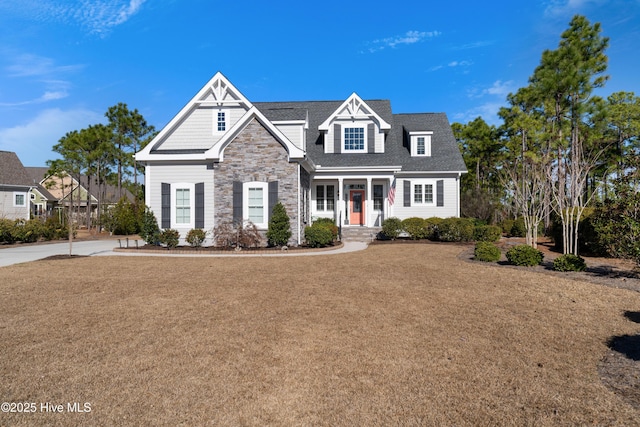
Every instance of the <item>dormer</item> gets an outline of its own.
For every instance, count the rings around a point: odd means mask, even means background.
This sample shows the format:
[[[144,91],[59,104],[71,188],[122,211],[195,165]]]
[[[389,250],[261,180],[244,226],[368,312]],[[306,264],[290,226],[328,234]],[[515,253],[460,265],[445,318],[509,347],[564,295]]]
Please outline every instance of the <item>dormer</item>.
[[[384,153],[385,136],[392,126],[384,120],[364,101],[354,92],[349,98],[340,105],[318,128],[324,136],[324,153]]]
[[[410,152],[412,157],[431,157],[431,144],[433,133],[433,131],[412,131],[408,133],[408,143]]]

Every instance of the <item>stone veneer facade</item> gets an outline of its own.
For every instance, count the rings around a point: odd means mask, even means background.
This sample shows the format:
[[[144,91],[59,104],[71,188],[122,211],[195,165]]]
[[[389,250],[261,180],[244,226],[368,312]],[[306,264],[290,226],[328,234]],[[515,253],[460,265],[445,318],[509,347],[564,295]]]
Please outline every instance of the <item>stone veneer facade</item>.
[[[296,162],[289,162],[287,150],[254,118],[246,127],[224,150],[224,160],[217,165],[214,172],[214,190],[215,224],[233,219],[233,181],[248,182],[256,181],[263,182],[278,181],[278,199],[285,207],[290,220],[292,234],[290,244],[297,244],[298,204],[298,191],[306,191],[298,184],[298,167],[307,179],[307,192],[309,186],[308,179],[309,173]],[[304,228],[303,220],[300,228]]]

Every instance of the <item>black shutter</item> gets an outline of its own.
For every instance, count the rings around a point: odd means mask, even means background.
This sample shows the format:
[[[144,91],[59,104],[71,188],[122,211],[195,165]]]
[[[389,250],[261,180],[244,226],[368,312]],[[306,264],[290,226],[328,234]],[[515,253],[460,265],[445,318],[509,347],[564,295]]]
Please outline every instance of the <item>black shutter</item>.
[[[243,217],[243,183],[239,181],[233,181],[233,222],[237,224],[242,223]]]
[[[274,207],[278,201],[278,181],[272,181],[268,183],[268,221],[270,221]]]
[[[195,228],[204,228],[204,224],[205,198],[204,183],[196,183],[195,186]]]
[[[370,153],[374,153],[375,151],[375,128],[374,124],[368,124],[367,129],[367,152]]]
[[[440,207],[444,206],[444,181],[439,179],[436,183],[437,195],[436,193],[437,201],[437,206]]]
[[[166,229],[171,227],[171,190],[171,185],[168,183],[161,183],[161,228]]]
[[[342,152],[341,147],[341,126],[337,124],[334,124],[334,153],[340,153]]]
[[[403,206],[406,207],[410,207],[411,205],[411,182],[408,180],[404,180],[403,183]]]

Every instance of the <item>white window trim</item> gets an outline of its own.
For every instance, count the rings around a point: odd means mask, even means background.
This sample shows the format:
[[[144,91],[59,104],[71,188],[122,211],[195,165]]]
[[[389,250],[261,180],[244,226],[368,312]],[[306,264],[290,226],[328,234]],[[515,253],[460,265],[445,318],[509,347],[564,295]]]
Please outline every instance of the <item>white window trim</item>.
[[[336,203],[336,193],[337,185],[330,183],[328,184],[315,184],[313,189],[315,194],[314,195],[314,204],[315,212],[331,213],[335,211]],[[317,189],[319,186],[324,187],[324,195],[323,199],[325,203],[325,206],[323,210],[318,209],[318,198]],[[327,207],[327,200],[330,200],[327,195],[327,187],[332,185],[334,189],[333,192],[333,204],[334,208],[330,210]]]
[[[410,197],[411,202],[411,206],[435,206],[437,197],[436,190],[437,192],[436,180],[411,180],[411,199]],[[424,185],[431,185],[432,189],[432,202],[424,202]],[[423,202],[415,202],[415,186],[419,185],[423,186]]]
[[[27,205],[27,193],[25,192],[14,192],[13,195],[13,207],[26,207]],[[16,201],[17,196],[18,196],[21,195],[23,196],[23,203],[21,204],[17,204]]]
[[[230,110],[225,108],[213,108],[213,118],[212,116],[213,123],[213,134],[220,135],[226,132],[230,129]],[[225,131],[218,131],[218,113],[225,113]]]
[[[432,136],[433,132],[410,132],[411,154],[412,157],[431,157],[431,146]],[[425,154],[418,154],[417,151],[418,140],[419,136],[425,138]]]
[[[254,222],[255,226],[259,229],[268,229],[268,210],[269,208],[268,204],[269,190],[267,182],[253,181],[243,183],[243,220],[248,221],[249,219],[249,188],[262,188],[263,196],[263,221],[259,223]]]
[[[186,228],[191,229],[195,228],[195,184],[191,183],[177,183],[171,185],[171,228],[177,229],[178,228],[182,229]],[[189,190],[189,196],[190,218],[189,223],[177,223],[177,211],[176,194],[178,189],[185,189]]]
[[[360,124],[352,123],[348,124],[346,123],[341,125],[340,131],[341,133],[341,149],[343,153],[367,153],[367,145],[368,137],[367,132],[368,128],[367,124]],[[363,149],[347,149],[345,145],[345,130],[348,128],[356,128],[363,129]]]

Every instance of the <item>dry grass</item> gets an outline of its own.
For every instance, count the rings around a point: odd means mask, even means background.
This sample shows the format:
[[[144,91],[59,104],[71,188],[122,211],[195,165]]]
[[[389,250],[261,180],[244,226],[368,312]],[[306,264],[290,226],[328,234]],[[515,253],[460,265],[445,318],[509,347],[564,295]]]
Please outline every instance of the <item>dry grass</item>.
[[[602,384],[596,366],[608,351],[607,340],[614,336],[638,333],[639,325],[624,317],[623,312],[640,310],[640,293],[522,271],[466,262],[456,259],[460,246],[432,245],[374,246],[360,253],[314,257],[264,258],[181,258],[97,257],[40,262],[0,268],[0,400],[12,402],[90,402],[90,414],[0,414],[1,425],[459,425],[639,425],[640,414]]]

